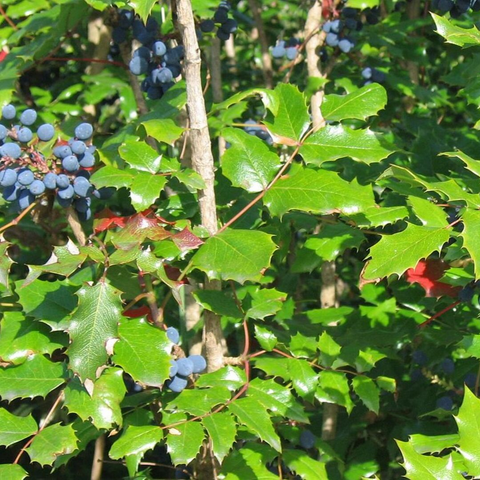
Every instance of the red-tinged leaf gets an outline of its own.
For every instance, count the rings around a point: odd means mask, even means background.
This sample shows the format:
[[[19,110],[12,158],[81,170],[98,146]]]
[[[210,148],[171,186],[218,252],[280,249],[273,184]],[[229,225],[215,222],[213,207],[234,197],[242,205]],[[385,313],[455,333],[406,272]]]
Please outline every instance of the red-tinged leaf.
[[[415,268],[411,268],[406,271],[405,276],[406,281],[410,283],[418,283],[426,291],[426,297],[434,297],[449,296],[453,298],[457,297],[461,287],[455,287],[446,283],[438,281],[449,267],[446,263],[439,259],[429,259],[425,260],[420,260]]]
[[[130,217],[120,217],[115,215],[110,209],[106,208],[95,215],[95,219],[100,221],[95,221],[94,230],[96,233],[104,231],[108,229],[113,228],[117,226],[121,228],[125,225],[126,219]]]
[[[179,278],[182,273],[182,271],[175,267],[170,266],[172,265],[165,264],[164,266],[164,270],[167,277],[171,280],[178,283],[178,285],[182,285],[190,283],[186,277],[182,280],[178,281]]]
[[[171,237],[174,243],[183,251],[195,249],[202,245],[204,242],[200,238],[195,235],[186,227],[180,232],[175,234]]]
[[[147,306],[146,305],[138,308],[131,308],[123,312],[122,315],[129,318],[138,318],[146,316],[149,321],[153,322],[152,314],[151,313],[151,309]]]

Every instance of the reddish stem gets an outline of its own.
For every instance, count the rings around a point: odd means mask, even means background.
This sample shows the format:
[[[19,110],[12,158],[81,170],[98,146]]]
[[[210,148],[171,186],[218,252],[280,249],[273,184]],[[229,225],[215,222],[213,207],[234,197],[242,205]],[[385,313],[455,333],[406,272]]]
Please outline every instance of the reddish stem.
[[[15,30],[18,30],[18,28],[8,16],[1,6],[0,7],[0,13],[8,24]]]
[[[434,320],[455,307],[462,302],[458,300],[453,303],[431,317],[422,323],[417,326],[417,328],[424,328]]]

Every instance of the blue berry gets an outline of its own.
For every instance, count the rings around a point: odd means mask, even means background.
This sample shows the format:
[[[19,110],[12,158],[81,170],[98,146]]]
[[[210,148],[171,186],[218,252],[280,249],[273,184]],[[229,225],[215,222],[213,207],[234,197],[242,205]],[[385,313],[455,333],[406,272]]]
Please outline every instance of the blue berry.
[[[194,372],[193,371],[194,366],[192,361],[187,358],[181,358],[177,360],[176,361],[178,369],[178,374],[185,377],[190,375]]]
[[[77,211],[77,214],[80,221],[84,222],[90,220],[91,216],[92,216],[92,212],[90,208],[88,208],[85,212],[79,211]]]
[[[152,49],[155,56],[162,56],[166,53],[167,49],[166,45],[161,41],[156,41],[153,45]]]
[[[0,153],[2,156],[6,156],[11,158],[14,159],[18,159],[21,155],[21,150],[20,146],[16,143],[10,142],[11,143],[6,143],[0,147]]]
[[[69,145],[61,145],[54,147],[53,152],[53,153],[57,158],[62,159],[70,155],[72,155],[72,151]]]
[[[8,130],[5,126],[0,124],[0,140],[4,140],[6,138],[8,134]]]
[[[314,447],[316,442],[316,437],[311,431],[307,430],[303,430],[300,435],[300,437],[299,442],[302,447],[306,449],[310,449]]]
[[[57,186],[57,175],[52,172],[48,172],[44,177],[43,181],[47,189],[51,189],[52,190],[56,188]],[[65,176],[67,179],[68,181],[68,177]]]
[[[50,124],[42,124],[37,130],[37,135],[39,139],[40,140],[45,142],[49,141],[54,137],[55,131],[54,126]]]
[[[18,130],[17,135],[18,140],[23,143],[27,143],[31,141],[33,137],[33,134],[31,130],[27,127],[23,127]]]
[[[444,373],[449,375],[454,373],[455,369],[455,364],[451,358],[446,358],[441,362],[440,367]]]
[[[18,183],[24,186],[27,186],[31,184],[35,179],[34,175],[32,171],[28,169],[23,169],[18,173],[18,177],[17,179]]]
[[[85,153],[78,156],[79,163],[81,167],[88,168],[93,167],[95,163],[95,158],[90,152],[86,151]]]
[[[169,339],[175,344],[179,344],[178,343],[180,339],[180,335],[177,329],[173,327],[168,327],[166,331],[166,334]]]
[[[201,355],[191,355],[187,358],[192,362],[193,366],[193,373],[200,373],[204,371],[206,369],[207,365],[206,359]]]
[[[93,133],[93,128],[91,124],[89,123],[82,123],[75,128],[75,137],[80,140],[86,140],[92,137]]]
[[[148,68],[148,62],[143,58],[138,56],[133,58],[132,59],[129,64],[129,67],[132,74],[137,75],[137,76],[147,72]]]
[[[170,360],[171,368],[170,366],[169,376],[171,377],[173,377],[177,374],[178,370],[178,366],[174,359]]]
[[[81,155],[85,153],[87,147],[86,146],[84,142],[80,140],[74,140],[70,146],[73,153],[77,155]]]
[[[0,172],[0,186],[5,187],[11,186],[14,185],[17,180],[17,173],[14,169],[6,169]]]
[[[58,174],[60,175],[56,175],[56,186],[61,189],[67,188],[70,184],[70,180],[68,176],[64,174]]]
[[[69,155],[62,160],[62,167],[68,172],[74,172],[78,170],[80,166],[77,157],[73,155]]]
[[[420,350],[415,350],[412,355],[412,358],[414,362],[420,365],[424,365],[427,363],[428,359],[427,355],[422,351]]]
[[[96,190],[95,189],[92,193],[95,197],[99,199],[106,200],[112,197],[116,191],[115,188],[111,187],[101,187],[100,189]],[[168,335],[168,328],[167,330],[167,337]]]
[[[288,47],[286,50],[286,55],[287,59],[292,60],[294,60],[298,55],[298,51],[296,47]]]
[[[74,207],[77,212],[82,213],[86,213],[90,208],[91,203],[91,199],[89,198],[76,198],[74,202]]]
[[[185,389],[188,383],[188,379],[178,375],[175,375],[172,379],[167,382],[167,387],[171,390],[176,393],[178,393]]]
[[[22,113],[20,117],[20,122],[24,125],[29,126],[36,122],[37,116],[37,112],[32,109],[28,109],[23,112]]]
[[[202,21],[200,24],[200,29],[203,33],[207,33],[212,32],[215,28],[215,24],[213,20],[207,19],[209,20]]]
[[[21,210],[23,210],[29,207],[35,200],[34,196],[28,189],[24,189],[19,192],[18,199],[18,204]]]
[[[66,188],[60,189],[58,190],[57,194],[58,198],[65,200],[72,199],[74,195],[74,190],[73,186],[69,184]]]
[[[2,194],[3,198],[8,202],[12,202],[18,199],[19,194],[23,189],[23,187],[20,187],[16,185],[12,185],[5,188]]]
[[[43,194],[46,188],[45,184],[42,180],[36,179],[30,185],[29,189],[32,194],[36,196]]]
[[[453,401],[451,397],[447,396],[443,396],[437,400],[436,405],[437,408],[447,410],[452,410],[453,406]]]
[[[16,114],[16,110],[14,106],[10,104],[5,106],[4,106],[2,110],[2,114],[3,118],[7,120],[11,120],[15,118]]]
[[[125,42],[127,39],[127,30],[119,26],[116,27],[112,29],[112,39],[115,43],[119,44]]]
[[[86,197],[90,194],[93,189],[93,187],[91,184],[86,178],[82,177],[77,177],[74,181],[73,186],[75,193],[80,197]]]

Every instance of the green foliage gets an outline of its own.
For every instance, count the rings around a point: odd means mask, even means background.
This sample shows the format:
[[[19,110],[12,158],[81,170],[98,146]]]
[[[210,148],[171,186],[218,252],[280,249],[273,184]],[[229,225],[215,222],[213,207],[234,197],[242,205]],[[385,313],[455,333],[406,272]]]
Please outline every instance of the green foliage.
[[[175,15],[164,2],[92,0],[4,2],[0,37],[6,56],[0,63],[0,108],[9,103],[37,108],[41,121],[54,123],[57,137],[67,139],[81,120],[94,124],[97,165],[90,173],[94,188],[115,187],[111,199],[92,198],[94,218],[80,224],[47,193],[25,216],[0,199],[0,444],[4,447],[0,478],[89,478],[94,448],[104,448],[103,478],[173,478],[178,471],[190,471],[193,478],[209,478],[242,479],[259,478],[346,479],[371,478],[448,479],[480,477],[479,329],[480,230],[480,95],[479,14],[471,11],[458,20],[428,12],[431,4],[384,3],[349,0],[346,6],[365,9],[358,18],[380,15],[379,21],[353,33],[356,45],[348,55],[324,45],[311,52],[306,23],[313,1],[299,8],[298,2],[259,2],[263,25],[257,25],[248,2],[234,2],[230,13],[239,23],[234,52],[212,45],[212,33],[199,38],[201,77],[215,166],[210,177],[196,172],[191,145],[200,128],[186,104],[191,91],[180,76],[159,101],[145,98],[139,88],[141,80],[127,73],[131,37],[107,58],[110,39],[92,40],[95,26],[117,27],[120,7],[132,10],[145,22],[151,14],[159,24],[156,35],[171,46],[182,41]],[[201,343],[210,365],[206,372],[189,376],[187,388],[176,394],[167,387],[173,359],[200,352]],[[273,59],[273,72],[265,71],[263,33],[271,45],[299,34],[301,43],[296,60]],[[219,232],[210,235],[202,223],[205,188],[213,182]],[[192,2],[196,25],[214,14],[218,1]],[[56,140],[22,147],[50,159]],[[383,85],[363,79],[367,66],[385,74]],[[165,331],[168,326],[180,330],[179,345],[174,345]],[[223,334],[203,328],[216,314]],[[215,343],[225,346],[225,359],[211,358]],[[319,61],[322,48],[327,48],[330,59]],[[336,424],[336,432],[327,433],[327,424]],[[321,76],[311,76],[316,63]],[[3,156],[0,170],[11,161]]]

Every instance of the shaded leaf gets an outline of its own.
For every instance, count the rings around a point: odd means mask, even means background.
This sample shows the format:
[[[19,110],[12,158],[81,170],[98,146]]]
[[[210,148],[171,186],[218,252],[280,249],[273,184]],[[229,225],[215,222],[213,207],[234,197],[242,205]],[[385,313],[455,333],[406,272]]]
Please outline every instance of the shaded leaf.
[[[196,389],[186,389],[184,390],[172,400],[165,404],[165,409],[167,410],[190,413],[192,415],[197,416],[201,416],[211,411],[215,406],[225,404],[231,397],[230,391],[225,387],[218,386],[214,388],[204,389],[194,388]]]
[[[460,235],[463,237],[463,245],[467,250],[474,264],[475,278],[480,280],[480,239],[478,233],[480,230],[480,211],[466,208],[462,216],[462,220],[465,227]]]
[[[292,450],[288,449],[283,451],[283,459],[289,469],[293,471],[303,479],[309,480],[314,478],[320,480],[328,480],[325,464],[309,457],[306,452],[299,450]]]
[[[352,382],[352,386],[355,392],[368,409],[378,414],[379,408],[379,397],[380,393],[378,388],[371,378],[364,376],[360,376],[360,375],[353,378]]]
[[[202,423],[207,432],[212,444],[213,453],[217,460],[221,463],[231,449],[235,440],[237,431],[237,425],[232,414],[228,412],[219,412],[202,419]]]
[[[322,402],[334,403],[345,407],[348,413],[350,413],[354,406],[350,396],[350,389],[345,374],[341,372],[331,371],[326,370],[319,373],[319,386],[316,391],[315,395],[318,400]]]
[[[281,444],[280,439],[275,431],[271,420],[266,408],[252,397],[238,399],[231,403],[228,407],[231,412],[235,414],[239,422],[243,424],[251,431],[257,435],[261,439],[267,443],[277,451],[281,453]]]
[[[28,473],[18,464],[0,464],[0,477],[4,480],[22,480],[28,477]]]
[[[217,314],[239,319],[243,318],[243,314],[232,297],[222,291],[204,290],[199,290],[192,293],[199,304],[204,308]]]
[[[37,432],[38,428],[37,423],[31,414],[27,416],[23,417],[15,415],[3,408],[0,408],[0,445],[7,447],[32,435]]]
[[[52,465],[58,456],[71,453],[76,449],[77,443],[77,439],[72,423],[65,426],[58,423],[48,426],[36,435],[33,441],[26,451],[30,457],[32,462],[37,462],[41,465]]]

